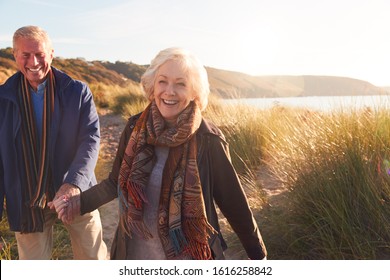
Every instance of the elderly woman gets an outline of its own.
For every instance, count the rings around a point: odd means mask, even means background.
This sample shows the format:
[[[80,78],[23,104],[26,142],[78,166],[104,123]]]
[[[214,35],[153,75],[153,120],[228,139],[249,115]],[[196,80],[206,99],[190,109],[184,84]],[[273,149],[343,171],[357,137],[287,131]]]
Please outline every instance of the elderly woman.
[[[71,220],[74,215],[87,213],[119,196],[120,218],[111,251],[111,259],[223,259],[226,246],[221,233],[215,203],[216,203],[241,241],[250,259],[265,259],[267,252],[260,233],[235,170],[231,163],[227,144],[221,131],[211,123],[202,118],[201,113],[208,103],[209,87],[207,73],[202,64],[189,52],[178,48],[170,48],[162,51],[155,57],[141,79],[142,86],[150,103],[143,112],[130,118],[122,134],[113,167],[109,177],[89,190],[81,193],[81,197],[65,198],[54,201],[55,208],[64,222]]]

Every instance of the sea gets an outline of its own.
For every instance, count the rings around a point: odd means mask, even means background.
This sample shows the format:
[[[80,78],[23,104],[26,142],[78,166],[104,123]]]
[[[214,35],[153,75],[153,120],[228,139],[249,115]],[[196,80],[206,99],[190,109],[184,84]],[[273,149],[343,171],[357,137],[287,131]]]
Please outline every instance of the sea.
[[[379,109],[390,109],[390,95],[372,95],[368,96],[318,96],[296,97],[270,98],[252,98],[230,99],[225,99],[223,103],[234,105],[240,104],[245,105],[253,106],[260,109],[267,109],[275,106],[292,107],[303,109],[326,111],[349,110],[355,110],[367,108],[370,108],[374,110]]]

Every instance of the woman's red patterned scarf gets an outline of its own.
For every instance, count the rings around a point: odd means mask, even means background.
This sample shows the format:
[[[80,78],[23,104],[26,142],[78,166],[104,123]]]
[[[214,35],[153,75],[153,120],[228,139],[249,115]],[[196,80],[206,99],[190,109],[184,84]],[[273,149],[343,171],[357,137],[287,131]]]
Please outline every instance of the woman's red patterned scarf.
[[[164,168],[159,208],[158,229],[162,243],[168,259],[212,259],[210,248],[208,244],[209,232],[215,231],[207,220],[197,164],[196,155],[197,150],[195,133],[201,124],[201,113],[197,105],[193,102],[180,114],[174,127],[167,127],[154,101],[152,101],[141,115],[134,128],[130,137],[120,169],[119,181],[120,197],[122,211],[121,216],[121,224],[129,235],[134,233],[146,239],[152,236],[143,221],[143,206],[147,199],[145,191],[154,162],[154,146],[163,146],[171,148]]]

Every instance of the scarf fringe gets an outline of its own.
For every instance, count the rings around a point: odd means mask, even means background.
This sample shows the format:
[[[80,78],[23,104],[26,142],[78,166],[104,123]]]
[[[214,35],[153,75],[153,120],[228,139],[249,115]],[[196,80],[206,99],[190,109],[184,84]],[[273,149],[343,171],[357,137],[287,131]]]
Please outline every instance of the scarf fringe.
[[[146,226],[143,221],[128,221],[127,224],[130,231],[130,233],[134,233],[135,234],[139,237],[146,240],[153,238],[153,236],[150,232],[148,228]],[[130,236],[131,238],[131,235]]]
[[[43,194],[42,197],[37,200],[35,200],[30,203],[30,207],[33,208],[33,207],[37,207],[41,209],[44,209],[46,205],[47,199],[47,198],[46,194]]]
[[[184,247],[188,245],[188,243],[184,233],[181,228],[175,228],[177,229],[173,229],[169,230],[169,235],[171,242],[172,240],[173,245],[176,255],[178,255],[184,248]]]
[[[135,209],[142,209],[143,202],[144,203],[148,203],[148,200],[147,200],[144,187],[140,184],[130,181],[128,181],[127,184],[126,188],[128,191],[128,193],[132,199],[135,207],[137,208]]]
[[[131,215],[129,211],[130,207],[129,208],[129,203],[125,197],[122,190],[118,184],[119,203],[120,217],[120,225],[126,234],[131,238],[133,233],[142,238],[147,240],[153,237],[148,229],[142,220],[131,220]],[[139,203],[147,202],[144,194],[135,194],[144,199],[138,199]]]
[[[209,223],[206,218],[188,218],[183,220],[183,225],[185,232],[191,233],[191,237],[199,242],[202,242],[207,243],[207,241],[211,234],[217,233],[217,232]],[[199,238],[196,237],[199,236]]]
[[[212,255],[211,250],[208,243],[208,239],[210,238],[210,233],[217,233],[215,229],[208,223],[207,219],[201,218],[202,219],[196,218],[185,219],[185,221],[182,228],[169,229],[169,237],[172,242],[176,257],[181,254],[190,255],[192,259],[212,259]]]
[[[184,252],[188,254],[195,260],[209,260],[213,259],[212,253],[210,248],[208,244],[205,244],[194,241],[190,241]]]
[[[208,236],[206,232],[206,238],[193,238],[191,238],[197,236],[192,234],[188,239],[191,240],[188,242],[182,229],[178,229],[170,230],[169,233],[170,240],[172,241],[176,256],[177,256],[181,253],[183,253],[191,256],[192,259],[199,260],[209,260],[213,258],[212,253],[207,240],[209,236]],[[205,240],[198,240],[203,239]],[[199,230],[198,231],[200,234]]]

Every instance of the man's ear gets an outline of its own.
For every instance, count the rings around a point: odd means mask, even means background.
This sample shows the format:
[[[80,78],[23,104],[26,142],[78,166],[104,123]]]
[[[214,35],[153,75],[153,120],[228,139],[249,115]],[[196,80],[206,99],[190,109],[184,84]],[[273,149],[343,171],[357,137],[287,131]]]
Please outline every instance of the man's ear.
[[[16,60],[17,52],[18,51],[14,48],[13,47],[12,51],[14,59]]]

